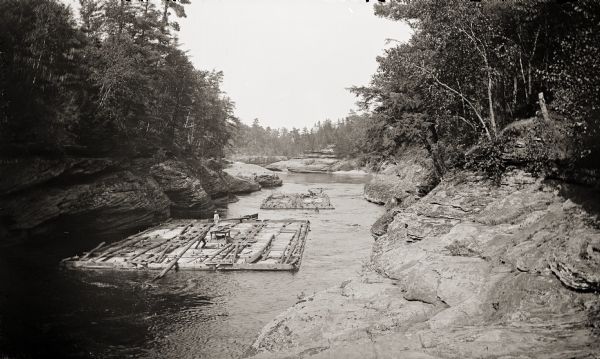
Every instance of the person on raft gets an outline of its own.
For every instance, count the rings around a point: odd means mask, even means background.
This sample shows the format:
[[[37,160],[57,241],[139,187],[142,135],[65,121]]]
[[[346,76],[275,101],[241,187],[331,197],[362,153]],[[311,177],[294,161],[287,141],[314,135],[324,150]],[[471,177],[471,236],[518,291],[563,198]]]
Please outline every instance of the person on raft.
[[[215,226],[218,225],[220,218],[220,217],[217,211],[215,209],[213,219],[214,220],[214,224]]]

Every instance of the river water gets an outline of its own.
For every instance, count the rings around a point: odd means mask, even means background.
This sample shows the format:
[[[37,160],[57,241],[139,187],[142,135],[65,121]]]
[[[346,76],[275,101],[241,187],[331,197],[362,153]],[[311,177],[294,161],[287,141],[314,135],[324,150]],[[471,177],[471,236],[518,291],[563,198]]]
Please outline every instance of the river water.
[[[145,284],[154,274],[141,272],[71,271],[58,268],[57,260],[93,247],[92,239],[61,244],[39,242],[23,248],[3,249],[0,255],[0,357],[39,358],[68,358],[81,357],[104,358],[241,358],[250,353],[250,347],[262,327],[302,297],[338,284],[359,271],[369,255],[372,242],[369,227],[384,210],[362,199],[363,184],[369,179],[364,175],[315,174],[281,174],[284,185],[274,191],[305,192],[310,188],[324,188],[336,209],[317,212],[309,210],[258,210],[260,202],[274,190],[265,190],[240,197],[240,201],[229,205],[227,216],[234,217],[259,212],[259,219],[279,219],[290,218],[311,220],[311,227],[300,270],[295,272],[171,272],[164,279],[151,285]]]

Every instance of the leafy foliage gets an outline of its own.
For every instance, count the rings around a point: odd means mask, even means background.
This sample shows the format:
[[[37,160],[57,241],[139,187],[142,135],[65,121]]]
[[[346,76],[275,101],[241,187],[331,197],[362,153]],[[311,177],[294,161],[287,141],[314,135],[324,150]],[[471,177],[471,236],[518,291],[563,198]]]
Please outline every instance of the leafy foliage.
[[[406,0],[382,3],[376,6],[376,14],[390,19],[408,22],[415,32],[410,41],[385,50],[385,54],[378,58],[379,67],[369,86],[351,89],[360,99],[359,104],[376,118],[365,132],[384,139],[383,131],[394,134],[391,141],[374,141],[370,152],[393,156],[406,144],[421,145],[429,150],[438,169],[443,172],[448,166],[465,165],[465,154],[472,153],[473,146],[484,147],[490,152],[482,155],[478,161],[472,158],[466,162],[478,162],[490,172],[502,171],[499,157],[502,145],[511,139],[498,139],[506,128],[519,119],[534,117],[539,109],[538,94],[542,92],[555,119],[562,121],[561,128],[568,129],[569,159],[583,165],[598,166],[600,135],[598,121],[598,108],[600,81],[598,64],[600,40],[600,3],[595,1],[561,2],[546,0],[523,2],[479,2],[424,0]]]
[[[185,53],[178,48],[176,33],[179,28],[176,18],[185,16],[185,6],[189,1],[164,1],[158,6],[152,2],[132,2],[117,0],[80,0],[80,25],[76,25],[69,8],[53,0],[8,0],[0,3],[0,47],[0,136],[4,146],[17,146],[20,152],[38,148],[46,152],[64,152],[75,146],[92,155],[120,154],[151,155],[160,148],[173,152],[220,157],[237,123],[233,113],[233,103],[220,89],[222,73],[196,70]]]
[[[252,126],[241,124],[233,139],[233,147],[239,154],[262,155],[278,155],[293,156],[308,152],[322,150],[330,146],[334,148],[337,155],[341,157],[355,157],[369,150],[370,142],[365,134],[366,124],[371,121],[363,115],[352,113],[347,117],[334,123],[330,120],[316,123],[310,130],[306,127],[301,130],[294,128],[290,130],[283,128],[279,129],[265,128],[261,126],[258,119],[254,120]]]

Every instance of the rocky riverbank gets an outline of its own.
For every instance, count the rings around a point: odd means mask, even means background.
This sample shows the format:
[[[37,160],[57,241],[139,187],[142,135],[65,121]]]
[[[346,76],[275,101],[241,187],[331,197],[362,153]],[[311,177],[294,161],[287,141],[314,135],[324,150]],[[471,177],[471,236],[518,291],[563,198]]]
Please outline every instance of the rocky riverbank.
[[[363,168],[359,165],[357,160],[353,159],[323,158],[295,158],[284,161],[280,161],[267,165],[266,168],[273,171],[285,171],[303,173],[329,173],[336,172],[359,171],[363,171]]]
[[[527,173],[515,170],[505,174],[499,185],[474,173],[450,174],[428,194],[408,206],[392,209],[373,229],[375,241],[371,259],[362,274],[326,291],[303,299],[264,328],[254,346],[257,351],[256,358],[327,358],[331,357],[372,358],[392,357],[413,358],[515,357],[534,358],[592,357],[599,352],[600,306],[600,233],[597,210],[599,194],[589,188],[534,177]]]
[[[413,203],[430,191],[439,181],[434,169],[433,162],[427,155],[424,150],[420,150],[413,148],[408,148],[393,162],[387,164],[375,174],[371,180],[365,185],[364,192],[364,198],[369,201],[375,203],[390,206],[400,206],[405,207]]]
[[[261,190],[257,182],[232,176],[220,169],[218,164],[209,161],[191,160],[185,161],[174,159],[159,161],[152,159],[139,159],[132,161],[122,161],[106,158],[71,158],[61,159],[27,158],[29,159],[6,160],[0,164],[0,171],[5,174],[0,180],[0,232],[3,238],[16,240],[64,232],[83,233],[92,231],[96,234],[124,234],[144,228],[171,217],[201,218],[209,216],[219,202],[226,202],[232,194]]]
[[[289,160],[287,156],[277,156],[255,155],[233,155],[228,159],[234,162],[238,162],[262,166],[265,166],[276,162]]]

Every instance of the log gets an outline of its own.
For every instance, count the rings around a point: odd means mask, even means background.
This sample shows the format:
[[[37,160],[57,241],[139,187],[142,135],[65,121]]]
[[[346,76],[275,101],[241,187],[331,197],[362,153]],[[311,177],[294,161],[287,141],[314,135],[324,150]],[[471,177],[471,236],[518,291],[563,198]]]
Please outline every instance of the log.
[[[161,263],[164,259],[167,253],[172,247],[170,243],[169,243],[159,255],[155,262],[157,263]]]
[[[132,261],[136,258],[137,258],[143,254],[144,254],[151,250],[161,246],[164,244],[169,242],[171,240],[169,239],[165,240],[164,240],[141,251],[130,258],[127,258],[128,261]]]
[[[211,260],[215,257],[221,253],[225,250],[230,248],[232,245],[233,244],[228,244],[226,245],[214,253],[210,255],[209,256],[208,258],[203,261],[203,262],[207,262]]]
[[[161,246],[166,243],[170,242],[172,240],[180,240],[184,238],[183,235],[193,226],[195,222],[192,222],[184,227],[177,237],[169,239],[164,240],[147,248],[144,249],[130,258],[125,259],[131,261],[148,252],[149,251]],[[167,245],[165,249],[165,252],[170,246],[171,245]]]
[[[106,260],[108,257],[122,249],[126,247],[134,245],[146,238],[145,235],[156,227],[153,227],[135,235],[129,239],[119,245],[114,246],[110,248],[92,261]],[[179,235],[183,234],[193,223],[186,225]]]
[[[307,233],[310,229],[308,223],[306,225],[302,225],[300,231],[301,231],[300,236],[302,238],[302,242],[299,249],[298,248],[298,253],[294,260],[288,263],[296,266],[300,264],[300,262],[302,259],[304,250],[306,243],[306,239]]]
[[[101,248],[101,247],[105,245],[105,242],[101,242],[100,244],[91,250],[86,254],[83,257],[82,256],[80,260],[82,260],[86,259],[97,250]]]
[[[292,238],[292,240],[288,244],[284,250],[281,258],[279,262],[280,263],[286,263],[289,259],[291,255],[294,251],[298,244],[301,240],[300,236],[301,228]],[[286,256],[286,249],[287,251],[289,247],[289,250]],[[293,244],[292,246],[292,242],[293,240]]]
[[[184,247],[184,248],[170,264],[157,276],[151,281],[154,281],[163,277],[178,261],[187,251],[195,242],[198,239],[194,238]],[[204,228],[200,236],[205,236],[213,225],[212,223]],[[187,227],[191,226],[191,224]]]
[[[90,260],[95,262],[102,261],[103,261],[107,259],[113,254],[117,252],[122,249],[135,244],[146,238],[147,237],[137,237],[126,241],[120,245],[116,246],[109,250],[104,252],[98,257],[94,259]]]
[[[233,258],[232,263],[235,263],[237,259],[238,254],[243,250],[248,243],[249,239],[254,237],[258,232],[260,232],[265,225],[266,224],[262,223],[257,225],[244,236],[244,237],[237,240]]]
[[[250,258],[246,259],[246,263],[253,263],[257,261],[263,254],[271,244],[271,243],[275,237],[275,235],[272,235],[262,248],[251,256]]]

